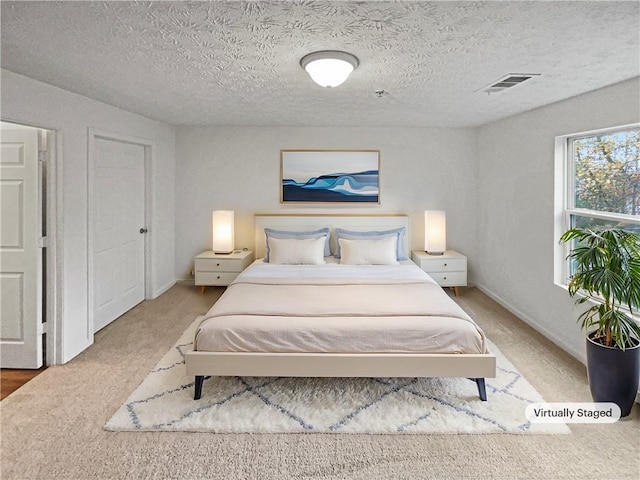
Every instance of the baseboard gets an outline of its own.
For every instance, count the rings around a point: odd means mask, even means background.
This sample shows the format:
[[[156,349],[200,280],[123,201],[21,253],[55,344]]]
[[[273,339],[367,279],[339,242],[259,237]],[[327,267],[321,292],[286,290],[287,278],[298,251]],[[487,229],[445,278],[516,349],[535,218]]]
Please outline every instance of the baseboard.
[[[192,278],[188,278],[190,279],[179,279],[175,282],[182,285],[189,286],[195,286],[195,280]]]
[[[550,341],[582,363],[586,365],[586,359],[583,352],[578,352],[564,343],[556,340],[553,335],[546,329],[537,324],[508,302],[507,302],[494,292],[482,286],[475,284],[476,289],[477,288],[492,299],[516,316],[525,323],[541,334]],[[640,404],[640,389],[635,398],[636,403]]]
[[[582,363],[586,365],[586,360],[584,352],[578,351],[556,338],[554,334],[549,331],[544,327],[534,321],[518,309],[491,290],[479,284],[474,285],[481,291],[521,320],[542,335],[547,339]]]
[[[158,297],[167,291],[176,284],[176,280],[169,282],[152,293],[152,299],[154,299]]]

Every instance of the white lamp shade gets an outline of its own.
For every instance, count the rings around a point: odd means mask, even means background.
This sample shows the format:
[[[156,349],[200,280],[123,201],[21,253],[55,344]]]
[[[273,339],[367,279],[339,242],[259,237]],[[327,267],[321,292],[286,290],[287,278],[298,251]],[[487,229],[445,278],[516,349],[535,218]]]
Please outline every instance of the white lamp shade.
[[[425,211],[425,252],[433,254],[442,254],[446,249],[446,215],[444,211],[432,211]]]
[[[212,211],[212,249],[214,253],[231,253],[234,249],[234,211],[228,210]]]
[[[324,51],[320,52],[315,52],[304,57],[301,61],[301,65],[310,76],[314,82],[323,87],[337,87],[343,83],[357,66],[359,62],[357,58],[352,55],[345,52],[333,51]]]

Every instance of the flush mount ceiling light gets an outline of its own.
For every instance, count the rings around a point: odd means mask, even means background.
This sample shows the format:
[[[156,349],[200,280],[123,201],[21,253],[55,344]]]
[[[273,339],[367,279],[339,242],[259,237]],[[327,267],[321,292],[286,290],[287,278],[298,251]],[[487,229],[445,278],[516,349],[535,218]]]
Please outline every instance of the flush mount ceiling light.
[[[311,77],[314,82],[323,87],[335,87],[341,85],[348,77],[353,70],[358,66],[359,62],[355,56],[345,52],[337,51],[319,51],[307,55],[302,58],[300,62],[301,65]]]

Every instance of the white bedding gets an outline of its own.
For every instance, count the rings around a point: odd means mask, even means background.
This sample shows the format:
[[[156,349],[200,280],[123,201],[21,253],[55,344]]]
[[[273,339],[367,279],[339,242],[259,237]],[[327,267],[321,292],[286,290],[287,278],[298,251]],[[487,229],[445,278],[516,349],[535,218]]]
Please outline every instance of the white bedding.
[[[436,282],[410,260],[403,261],[396,265],[349,265],[339,264],[340,260],[333,257],[325,257],[326,264],[320,265],[281,265],[264,263],[261,258],[257,260],[240,274],[235,281],[254,281],[258,283],[281,283],[285,280],[295,284],[331,281],[347,283],[419,283],[428,282],[437,285]]]
[[[218,352],[413,353],[486,353],[484,334],[468,315],[423,271],[411,262],[395,265],[343,265],[336,263],[321,265],[272,265],[258,260],[238,276],[207,314],[203,316],[194,341],[194,350]]]

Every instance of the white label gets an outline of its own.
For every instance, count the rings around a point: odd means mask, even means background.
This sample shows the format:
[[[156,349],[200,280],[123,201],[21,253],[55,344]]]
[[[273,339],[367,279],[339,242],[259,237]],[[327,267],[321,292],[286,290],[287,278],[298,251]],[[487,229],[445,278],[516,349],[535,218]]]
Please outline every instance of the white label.
[[[614,423],[620,419],[621,411],[617,404],[610,402],[600,402],[598,403],[535,403],[527,406],[525,413],[527,419],[532,423]]]

